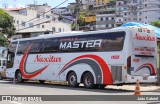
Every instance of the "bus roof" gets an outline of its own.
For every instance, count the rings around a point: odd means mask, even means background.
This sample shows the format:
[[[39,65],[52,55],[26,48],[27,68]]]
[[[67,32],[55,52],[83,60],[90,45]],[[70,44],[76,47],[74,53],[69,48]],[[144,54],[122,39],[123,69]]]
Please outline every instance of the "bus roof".
[[[66,32],[56,33],[52,34],[40,35],[36,37],[26,38],[17,39],[12,41],[12,42],[19,41],[30,40],[41,39],[52,38],[56,37],[71,36],[81,35],[94,34],[108,32],[113,32],[122,31],[126,31],[131,29],[131,27],[136,28],[136,27],[139,28],[136,26],[130,26],[128,27],[119,27],[111,29],[105,30],[91,31],[86,32],[78,31]]]

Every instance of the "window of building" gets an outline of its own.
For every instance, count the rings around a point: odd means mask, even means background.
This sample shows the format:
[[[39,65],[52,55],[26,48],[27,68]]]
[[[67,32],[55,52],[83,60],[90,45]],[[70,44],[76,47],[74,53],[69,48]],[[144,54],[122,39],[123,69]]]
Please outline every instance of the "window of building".
[[[101,18],[101,21],[103,21],[103,18]]]
[[[45,18],[50,19],[50,16],[48,15],[45,16],[47,17]]]
[[[45,28],[44,24],[43,26],[42,24],[42,28]]]
[[[26,22],[25,23],[23,20],[21,25],[25,27]]]
[[[29,27],[33,28],[33,23],[29,23]]]
[[[61,32],[61,28],[57,29],[60,31],[57,32]]]
[[[137,0],[133,0],[133,3],[137,3]]]
[[[19,24],[19,20],[17,20],[17,24]]]
[[[55,32],[55,27],[52,27],[52,31]]]
[[[40,18],[40,14],[37,14],[37,18]]]
[[[40,28],[40,24],[39,25],[38,23],[37,28]]]
[[[106,17],[106,20],[108,20],[108,17]]]

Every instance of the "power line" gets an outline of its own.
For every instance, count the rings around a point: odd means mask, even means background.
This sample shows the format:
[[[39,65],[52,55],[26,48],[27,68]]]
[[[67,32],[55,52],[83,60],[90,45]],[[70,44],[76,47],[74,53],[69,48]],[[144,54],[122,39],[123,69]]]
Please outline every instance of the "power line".
[[[46,23],[51,21],[52,19],[45,21],[31,26],[17,30],[18,31],[24,30],[30,28],[31,28],[38,25]]]
[[[55,9],[61,5],[68,1],[69,0],[65,0],[65,1],[56,6],[57,7],[52,8],[49,10],[40,15],[41,16],[42,16],[47,13],[54,9]],[[29,20],[24,23],[27,23],[33,20],[37,19],[37,17],[34,18]],[[20,25],[23,25],[21,24],[17,25],[16,27]]]

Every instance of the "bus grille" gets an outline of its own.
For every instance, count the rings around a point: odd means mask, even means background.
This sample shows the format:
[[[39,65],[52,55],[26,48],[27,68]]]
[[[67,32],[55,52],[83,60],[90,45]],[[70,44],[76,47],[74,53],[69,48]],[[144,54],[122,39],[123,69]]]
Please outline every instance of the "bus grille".
[[[112,78],[113,82],[121,82],[122,80],[122,66],[111,66],[111,68]]]

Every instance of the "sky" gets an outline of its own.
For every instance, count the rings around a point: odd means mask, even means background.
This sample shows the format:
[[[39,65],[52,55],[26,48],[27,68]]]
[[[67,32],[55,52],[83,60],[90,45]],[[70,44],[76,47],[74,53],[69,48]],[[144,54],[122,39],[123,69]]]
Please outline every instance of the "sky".
[[[9,8],[16,8],[14,7],[18,8],[25,7],[29,4],[35,4],[33,3],[37,2],[35,3],[39,5],[40,4],[45,4],[46,3],[53,8],[54,7],[55,7],[65,1],[67,0],[0,0],[0,8],[6,8],[4,7]],[[58,7],[63,7],[67,6],[68,3],[74,2],[77,0],[68,0],[68,1],[63,4],[64,5],[62,5]]]

